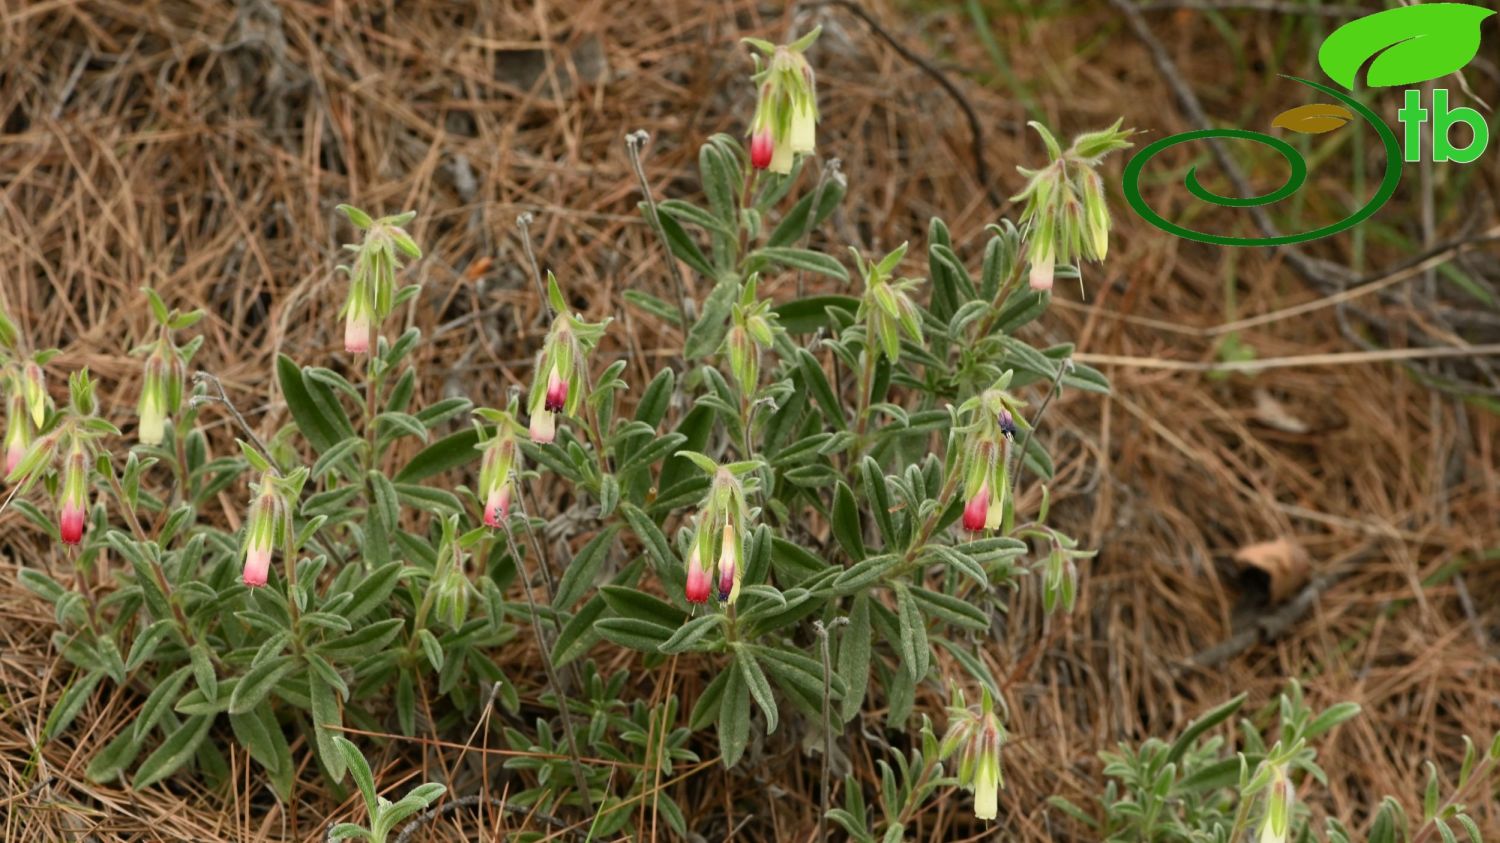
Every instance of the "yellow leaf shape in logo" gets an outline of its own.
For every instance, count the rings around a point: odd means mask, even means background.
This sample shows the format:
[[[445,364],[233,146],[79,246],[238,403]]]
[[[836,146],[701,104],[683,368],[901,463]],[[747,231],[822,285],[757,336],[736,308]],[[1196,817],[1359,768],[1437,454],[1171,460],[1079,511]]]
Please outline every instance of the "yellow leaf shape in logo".
[[[1293,108],[1283,112],[1274,119],[1272,126],[1304,134],[1321,134],[1341,128],[1355,116],[1347,109],[1339,105],[1323,103],[1314,103]]]

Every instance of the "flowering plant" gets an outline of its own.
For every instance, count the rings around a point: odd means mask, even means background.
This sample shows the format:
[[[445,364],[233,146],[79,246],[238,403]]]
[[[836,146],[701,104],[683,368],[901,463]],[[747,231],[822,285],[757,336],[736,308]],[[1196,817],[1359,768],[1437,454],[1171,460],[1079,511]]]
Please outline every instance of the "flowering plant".
[[[1129,139],[1117,126],[1080,136],[1066,152],[1041,128],[1051,162],[1028,175],[1020,226],[1001,220],[971,240],[933,219],[922,244],[885,252],[813,248],[846,193],[843,174],[828,164],[814,180],[819,112],[810,52],[817,31],[784,46],[750,40],[757,57],[748,145],[722,133],[706,139],[697,155],[703,202],[645,195],[641,210],[668,254],[674,302],[640,289],[581,309],[570,305],[565,281],[532,268],[552,315],[524,400],[517,392],[503,409],[479,408],[465,395],[437,396],[412,356],[423,337],[415,327],[387,336],[388,324],[421,290],[403,276],[420,268],[422,223],[414,212],[379,217],[345,204],[338,208],[357,235],[343,310],[343,354],[277,359],[273,380],[288,413],[281,429],[251,427],[210,373],[186,374],[202,338],[176,343],[201,314],[176,312],[152,290],[134,447],[103,417],[86,371],[72,374],[65,402],[47,390],[51,352],[27,352],[23,326],[0,306],[0,384],[7,413],[4,445],[13,505],[63,544],[54,575],[28,566],[21,580],[55,607],[57,649],[77,674],[46,726],[59,735],[100,688],[140,697],[140,716],[88,746],[90,778],[147,788],[186,768],[212,782],[230,782],[223,744],[237,741],[256,765],[256,786],[293,801],[308,774],[359,788],[368,824],[338,823],[335,836],[379,840],[443,796],[443,785],[420,786],[395,803],[382,798],[350,733],[447,736],[491,729],[511,748],[507,767],[525,782],[505,804],[547,813],[580,812],[597,838],[620,834],[646,809],[682,837],[697,832],[668,783],[712,764],[743,770],[777,742],[796,747],[788,721],[809,722],[825,742],[824,765],[844,724],[921,737],[888,756],[879,793],[849,775],[837,808],[825,765],[821,814],[857,840],[901,839],[927,799],[954,787],[972,792],[974,825],[1001,819],[1007,692],[989,650],[998,615],[1029,599],[1049,613],[1072,611],[1087,550],[1049,519],[1045,407],[1059,392],[1107,393],[1105,377],[1074,359],[1072,344],[1037,345],[1027,327],[1047,311],[1053,278],[1106,255],[1110,224],[1099,166]],[[1220,791],[1241,771],[1242,805],[1263,805],[1262,839],[1283,840],[1298,824],[1293,793],[1321,718],[1270,751],[1248,748],[1227,780],[1194,734],[1158,765],[1155,746],[1107,762],[1133,791],[1175,781],[1162,770],[1212,769]],[[652,377],[645,358],[620,358],[609,338],[619,306],[678,340]],[[1105,835],[1156,839],[1141,799],[1105,801]],[[647,669],[668,662],[708,677],[628,699]],[[924,690],[954,688],[942,741],[916,704]],[[534,639],[542,673],[497,658],[525,636]],[[236,444],[196,423],[203,412],[224,412],[238,427]],[[39,486],[57,503],[51,516],[28,500]],[[1220,804],[1196,789],[1171,806]],[[802,296],[807,275],[822,289]]]

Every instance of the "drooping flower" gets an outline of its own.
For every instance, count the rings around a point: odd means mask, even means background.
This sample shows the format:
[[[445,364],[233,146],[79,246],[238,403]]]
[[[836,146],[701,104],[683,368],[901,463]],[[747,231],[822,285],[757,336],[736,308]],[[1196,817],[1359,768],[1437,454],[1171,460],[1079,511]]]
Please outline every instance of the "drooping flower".
[[[690,553],[687,564],[687,574],[685,596],[690,603],[701,604],[708,600],[711,587],[709,570],[702,564],[701,555],[695,545]]]
[[[818,114],[815,75],[804,54],[820,33],[820,27],[790,44],[778,46],[759,39],[744,39],[763,54],[756,57],[757,71],[752,77],[757,87],[757,107],[749,130],[751,166],[780,174],[790,174],[797,154],[811,153],[815,150]],[[767,60],[766,66],[760,67],[761,57]]]
[[[20,392],[31,418],[31,422],[36,429],[41,429],[45,421],[48,398],[45,385],[45,377],[42,367],[34,362],[28,362],[24,368],[21,378]]]
[[[743,549],[741,543],[736,534],[732,520],[726,520],[722,533],[722,542],[718,570],[718,598],[721,603],[732,603],[737,599],[740,579],[740,565]]]
[[[946,759],[955,753],[959,754],[957,777],[959,785],[970,790],[974,795],[976,819],[994,820],[998,812],[998,792],[1004,786],[1000,754],[1006,735],[991,694],[987,687],[982,690],[981,706],[976,710],[965,705],[962,692],[955,688],[955,698],[949,709],[950,725],[939,748],[939,758]]]
[[[552,412],[563,412],[568,394],[568,384],[558,374],[556,365],[554,366],[548,377],[545,399],[545,409]]]
[[[18,389],[7,399],[7,416],[4,442],[5,452],[4,474],[0,475],[0,479],[15,472],[33,439],[31,422],[22,396]]]
[[[351,292],[350,304],[345,317],[344,347],[346,352],[352,354],[362,354],[369,352],[370,344],[371,323],[368,313],[368,306],[362,299]]]
[[[988,485],[983,483],[978,491],[969,500],[965,507],[963,514],[963,525],[966,530],[973,532],[977,532],[985,529],[990,507],[990,495]]]
[[[1107,254],[1110,221],[1104,195],[1103,181],[1096,169],[1111,151],[1130,147],[1131,130],[1122,130],[1118,121],[1107,129],[1078,136],[1067,150],[1063,150],[1049,130],[1035,121],[1029,124],[1042,136],[1050,160],[1047,166],[1036,170],[1017,168],[1028,180],[1024,189],[1012,199],[1026,202],[1020,219],[1026,230],[1027,255],[1030,263],[1029,287],[1042,293],[1052,289],[1058,264],[1075,265],[1085,259],[1102,261]]]
[[[138,407],[139,425],[138,436],[143,445],[160,445],[165,435],[165,425],[169,416],[177,411],[181,394],[181,364],[178,360],[176,351],[163,341],[146,361]]]
[[[354,265],[338,267],[350,276],[350,286],[340,314],[345,320],[344,346],[347,353],[362,354],[370,350],[372,336],[378,334],[380,325],[400,301],[396,288],[396,275],[401,266],[400,253],[412,259],[420,259],[423,253],[404,228],[415,216],[415,211],[374,219],[360,209],[347,205],[337,206],[364,235],[362,243],[344,247],[356,253]]]
[[[555,441],[556,423],[555,413],[544,408],[538,408],[532,412],[529,430],[530,437],[536,444],[547,444]]]
[[[483,452],[479,481],[478,494],[484,502],[483,523],[492,528],[501,528],[509,517],[514,484],[514,476],[520,467],[517,434],[519,428],[511,411],[499,411],[486,408],[474,411],[476,414],[495,424],[493,436],[477,445]]]
[[[749,533],[749,510],[745,500],[746,486],[736,472],[749,473],[756,464],[748,462],[719,466],[703,454],[685,451],[679,452],[712,475],[712,482],[696,517],[696,525],[688,552],[686,596],[690,603],[704,603],[712,592],[721,604],[732,605],[737,601],[745,565],[745,543]]]
[[[252,588],[266,585],[273,551],[279,534],[284,535],[286,512],[286,504],[279,490],[275,473],[267,470],[254,491],[254,498],[250,508],[243,546],[244,558],[243,583]]]
[[[774,143],[771,131],[766,127],[755,132],[752,137],[750,147],[750,154],[752,166],[757,169],[765,169],[769,167],[774,153]]]
[[[85,515],[88,504],[88,456],[82,446],[76,445],[70,450],[64,465],[62,488],[59,500],[59,530],[62,541],[66,544],[75,546],[81,543],[85,527]]]
[[[549,272],[547,276],[548,299],[555,314],[552,326],[540,352],[527,407],[530,418],[530,434],[533,441],[540,444],[553,442],[556,432],[556,414],[570,415],[576,414],[582,396],[588,385],[588,357],[602,335],[608,322],[588,323],[571,313],[554,276]]]
[[[1049,291],[1053,288],[1055,273],[1055,264],[1050,241],[1039,241],[1032,244],[1030,251],[1030,268],[1028,282],[1031,289],[1037,291]]]
[[[1263,818],[1257,843],[1284,843],[1289,838],[1292,818],[1295,806],[1295,789],[1288,774],[1287,763],[1278,763],[1271,766],[1271,780],[1267,789],[1265,814]]]

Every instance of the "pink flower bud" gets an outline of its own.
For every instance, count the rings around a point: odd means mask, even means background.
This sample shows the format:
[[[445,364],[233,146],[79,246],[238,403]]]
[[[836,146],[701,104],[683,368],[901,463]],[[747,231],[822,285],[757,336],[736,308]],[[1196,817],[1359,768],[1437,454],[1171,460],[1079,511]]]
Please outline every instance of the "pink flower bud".
[[[243,581],[246,586],[253,587],[264,586],[267,582],[271,556],[271,550],[267,547],[256,547],[252,546],[247,550],[243,572]]]
[[[709,597],[710,587],[710,578],[708,570],[702,565],[700,555],[695,542],[695,546],[688,561],[688,566],[685,593],[686,599],[691,603],[698,604],[705,603]]]
[[[486,502],[484,518],[484,523],[491,528],[500,528],[508,518],[510,502],[510,487],[507,483],[491,491]]]
[[[963,527],[973,533],[985,529],[988,512],[990,508],[990,496],[987,482],[985,482],[965,506],[963,514]]]
[[[750,154],[752,166],[757,169],[766,169],[770,165],[774,149],[774,144],[771,132],[768,128],[763,128],[753,134],[750,145]]]
[[[554,366],[549,375],[545,398],[545,409],[552,412],[562,412],[565,407],[568,395],[568,383],[560,378]]]
[[[59,524],[62,541],[68,545],[77,545],[81,543],[84,530],[84,512],[82,508],[68,501],[62,505]]]
[[[544,408],[539,408],[531,415],[530,426],[530,436],[533,442],[540,444],[550,443],[554,440],[556,428],[555,414],[551,411]]]
[[[346,325],[344,343],[346,352],[352,354],[362,354],[369,352],[370,342],[370,323],[368,318],[358,315],[352,308],[346,320]]]

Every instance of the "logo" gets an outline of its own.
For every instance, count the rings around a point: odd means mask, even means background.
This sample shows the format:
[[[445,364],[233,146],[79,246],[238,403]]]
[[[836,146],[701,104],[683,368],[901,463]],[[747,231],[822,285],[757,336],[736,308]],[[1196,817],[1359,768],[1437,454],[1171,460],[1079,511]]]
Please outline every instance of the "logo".
[[[1318,134],[1338,130],[1358,117],[1375,130],[1385,151],[1385,170],[1374,196],[1343,219],[1312,231],[1269,237],[1230,236],[1198,231],[1164,218],[1145,201],[1139,187],[1144,170],[1153,157],[1176,145],[1211,139],[1241,140],[1267,146],[1278,153],[1291,171],[1280,188],[1254,197],[1223,196],[1204,187],[1193,167],[1183,177],[1183,185],[1196,199],[1222,207],[1241,208],[1273,204],[1294,195],[1306,183],[1308,163],[1293,145],[1274,135],[1246,129],[1207,129],[1168,136],[1145,147],[1128,162],[1123,175],[1124,196],[1137,214],[1161,230],[1191,240],[1224,246],[1276,246],[1315,240],[1347,230],[1371,217],[1393,196],[1400,182],[1402,164],[1420,162],[1425,151],[1435,163],[1469,163],[1480,158],[1489,143],[1488,127],[1479,113],[1467,107],[1450,108],[1447,89],[1434,89],[1425,108],[1421,90],[1407,89],[1397,117],[1403,130],[1401,139],[1375,112],[1351,96],[1362,68],[1368,88],[1405,87],[1437,79],[1462,69],[1480,50],[1480,23],[1495,11],[1463,3],[1431,3],[1390,9],[1347,23],[1329,35],[1319,48],[1318,63],[1323,72],[1344,90],[1299,77],[1286,77],[1335,101],[1297,106],[1275,117],[1273,127],[1304,134]],[[1468,143],[1456,146],[1452,130],[1461,124],[1468,128]],[[1431,142],[1424,144],[1424,127]]]

